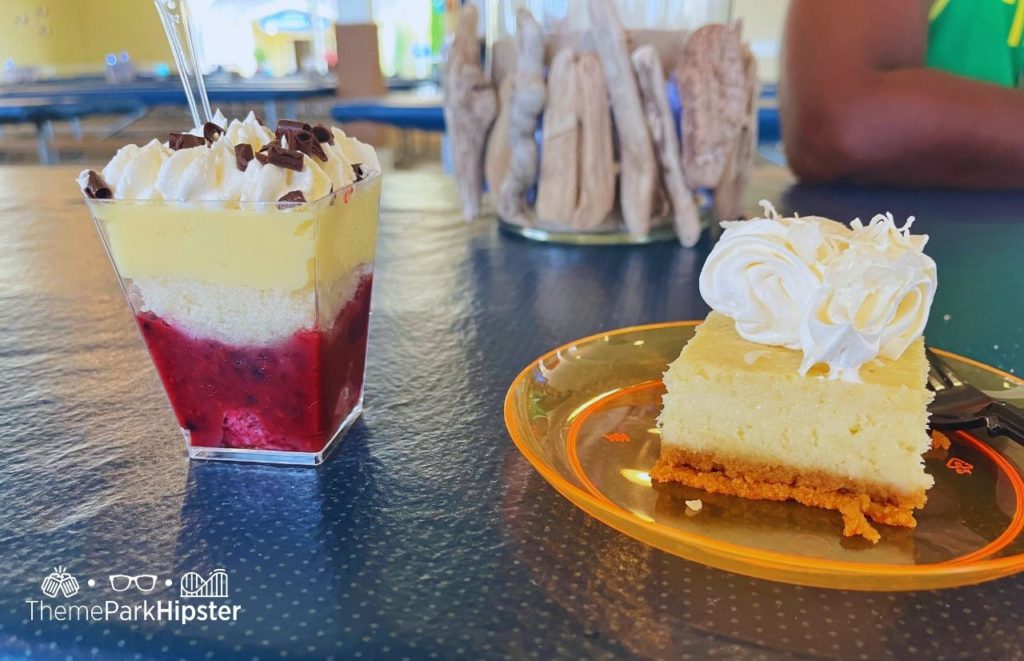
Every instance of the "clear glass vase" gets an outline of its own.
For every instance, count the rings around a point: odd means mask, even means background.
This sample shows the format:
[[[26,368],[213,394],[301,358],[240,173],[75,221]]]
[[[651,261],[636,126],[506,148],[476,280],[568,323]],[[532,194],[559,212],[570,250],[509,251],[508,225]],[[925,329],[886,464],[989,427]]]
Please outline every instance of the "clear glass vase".
[[[508,101],[501,92],[503,82],[516,71],[516,53],[517,11],[527,9],[544,32],[544,66],[548,87],[545,107],[566,91],[551,87],[552,62],[560,49],[569,48],[577,54],[596,51],[587,0],[487,0],[484,16],[487,46],[485,66],[498,93],[499,107]],[[728,24],[732,17],[732,0],[613,0],[630,49],[650,45],[656,50],[666,77],[666,95],[675,118],[676,136],[680,131],[681,109],[678,92],[672,81],[671,63],[691,33],[703,26],[714,23]],[[644,243],[675,238],[670,207],[661,191],[648,231],[641,233],[627,231],[619,199],[601,223],[591,222],[585,227],[564,217],[549,217],[538,204],[544,167],[545,115],[543,111],[538,119],[535,135],[539,162],[534,186],[526,192],[527,220],[510,218],[496,202],[501,228],[536,240],[591,244],[614,243]],[[712,190],[692,190],[695,204],[705,224],[709,224]],[[580,156],[579,175],[581,182],[593,165]],[[492,181],[486,183],[493,197],[499,195]],[[617,158],[619,143],[617,134],[614,139]]]
[[[381,179],[376,175],[311,203],[157,202],[89,199],[87,203],[184,436],[190,458],[289,464],[318,465],[361,412]]]
[[[616,0],[620,18],[626,30],[691,31],[710,23],[728,23],[732,16],[732,0]],[[516,31],[516,13],[521,7],[529,10],[545,31],[568,30],[584,30],[588,28],[587,0],[489,0],[487,4],[487,33],[488,43],[493,44],[502,38],[514,35]]]

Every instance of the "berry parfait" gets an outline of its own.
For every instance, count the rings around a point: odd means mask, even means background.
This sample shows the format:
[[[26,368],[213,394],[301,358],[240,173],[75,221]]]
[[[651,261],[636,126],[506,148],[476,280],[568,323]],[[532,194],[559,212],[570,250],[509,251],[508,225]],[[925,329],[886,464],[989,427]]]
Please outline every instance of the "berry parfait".
[[[174,412],[191,458],[313,465],[320,463],[361,412],[381,179],[375,150],[335,129],[282,119],[273,132],[253,116],[228,122],[219,114],[201,129],[170,135],[167,141],[123,147],[101,173],[87,169],[78,180]]]

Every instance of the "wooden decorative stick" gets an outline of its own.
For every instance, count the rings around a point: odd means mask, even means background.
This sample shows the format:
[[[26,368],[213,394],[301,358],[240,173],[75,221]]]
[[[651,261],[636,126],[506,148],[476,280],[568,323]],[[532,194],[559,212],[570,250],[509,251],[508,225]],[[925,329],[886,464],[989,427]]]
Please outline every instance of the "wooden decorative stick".
[[[647,120],[661,172],[661,177],[671,204],[676,233],[682,245],[690,247],[696,244],[701,232],[700,216],[691,191],[686,184],[680,161],[680,147],[673,114],[668,102],[665,78],[658,54],[653,46],[647,45],[637,48],[631,55]]]
[[[478,14],[476,6],[469,3],[463,7],[459,15],[456,31],[444,68],[444,116],[450,141],[455,177],[461,199],[464,217],[469,220],[478,216],[483,185],[483,153],[487,132],[497,112],[494,89],[487,83],[480,64],[479,43],[476,33]]]
[[[760,93],[760,86],[756,61],[749,49],[743,45],[743,58],[746,81],[747,105],[745,117],[728,165],[723,174],[722,179],[716,187],[714,197],[714,212],[717,219],[733,219],[742,217],[744,200],[749,183],[757,151],[758,137],[758,104]]]
[[[486,148],[484,169],[487,183],[494,200],[498,198],[504,181],[507,175],[511,158],[509,144],[509,120],[510,102],[513,83],[512,76],[506,76],[500,85],[498,97],[499,101],[498,115],[489,134]]]
[[[617,166],[615,160],[610,110],[604,76],[599,58],[593,53],[583,52],[576,62],[577,85],[580,101],[580,161],[577,205],[572,216],[572,226],[576,229],[594,229],[602,224],[614,207]]]
[[[544,78],[544,40],[540,26],[526,8],[517,11],[517,34],[518,56],[509,113],[509,137],[510,165],[498,198],[498,212],[507,221],[525,225],[533,225],[532,213],[526,208],[525,195],[537,178],[538,156],[534,134],[538,117],[543,108],[546,92]]]
[[[619,20],[612,0],[591,0],[587,3],[592,29],[593,44],[601,60],[614,116],[620,151],[620,202],[623,218],[631,234],[645,234],[650,230],[652,209],[658,176],[656,163],[635,77],[629,56],[626,35]]]
[[[580,100],[577,82],[574,51],[566,47],[556,54],[549,69],[548,88],[553,92],[548,95],[543,117],[543,137],[537,197],[535,209],[538,224],[564,225],[569,223],[577,204],[579,172],[579,110]]]
[[[683,46],[676,64],[676,75],[683,111],[682,148],[682,164],[687,183],[694,189],[715,187],[722,179],[729,158],[737,140],[747,113],[748,93],[742,51],[741,26],[737,23],[730,26],[715,24],[706,25],[694,32]]]

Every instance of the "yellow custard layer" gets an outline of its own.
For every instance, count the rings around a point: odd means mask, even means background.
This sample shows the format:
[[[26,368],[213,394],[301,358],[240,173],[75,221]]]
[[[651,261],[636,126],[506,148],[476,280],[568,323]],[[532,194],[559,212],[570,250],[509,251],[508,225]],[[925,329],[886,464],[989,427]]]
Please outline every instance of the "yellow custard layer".
[[[355,266],[373,262],[377,230],[381,177],[375,177],[321,200],[289,210],[278,210],[275,205],[227,207],[209,203],[164,203],[89,201],[91,211],[106,235],[109,249],[122,278],[188,278],[208,283],[294,291],[311,287],[317,282],[335,282]]]

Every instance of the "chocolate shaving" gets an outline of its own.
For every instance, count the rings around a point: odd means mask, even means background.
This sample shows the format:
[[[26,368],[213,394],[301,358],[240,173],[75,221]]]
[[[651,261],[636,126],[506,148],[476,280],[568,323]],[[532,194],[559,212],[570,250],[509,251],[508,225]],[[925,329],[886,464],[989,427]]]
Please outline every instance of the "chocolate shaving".
[[[296,131],[303,130],[307,131],[311,130],[311,126],[307,123],[294,120],[283,119],[278,121],[277,128],[277,132],[286,131]]]
[[[325,142],[333,146],[334,140],[333,132],[322,124],[318,124],[316,127],[312,127],[311,131],[319,142],[323,144]]]
[[[294,148],[312,157],[314,156],[325,163],[328,159],[327,156],[320,143],[311,131],[298,131],[291,136],[290,143]]]
[[[97,172],[89,170],[87,182],[84,192],[89,199],[110,199],[114,197],[112,191],[109,186]]]
[[[309,124],[293,120],[280,120],[275,131],[275,139],[290,149],[300,149],[311,156],[314,155],[310,148],[303,149],[299,144],[301,139],[299,134],[310,133],[311,127]],[[311,138],[310,141],[315,142],[315,138]]]
[[[254,151],[251,145],[247,143],[241,143],[234,147],[235,156],[236,160],[236,164],[239,170],[244,172],[255,156]]]
[[[206,141],[205,138],[186,133],[173,132],[169,133],[168,144],[169,148],[176,151],[182,149],[192,148],[205,145]]]
[[[298,150],[286,148],[276,141],[273,141],[262,146],[259,151],[255,153],[254,157],[260,163],[264,165],[268,163],[297,171],[302,171],[303,165],[302,152]]]
[[[275,133],[274,143],[289,148],[294,148],[295,141],[294,136],[297,131],[286,129],[278,128]]]
[[[351,166],[355,176],[355,182],[358,182],[364,179],[369,175],[365,168],[364,164],[360,163],[355,163]]]
[[[206,122],[203,127],[203,134],[207,143],[211,144],[211,145],[225,133],[225,129],[212,122]]]
[[[273,141],[265,144],[255,153],[255,157],[257,161],[263,165],[266,165],[268,162],[268,158],[265,152],[268,152],[272,145],[277,144]]]
[[[322,146],[320,142],[315,139],[315,136],[312,143],[313,156],[315,156],[324,162],[328,161],[328,156]]]
[[[281,209],[287,208],[294,205],[292,203],[305,203],[306,199],[303,193],[299,190],[294,190],[287,193],[278,200],[278,208]]]
[[[280,202],[306,202],[304,194],[299,190],[294,190],[287,193],[278,200]]]
[[[276,165],[280,167],[302,172],[304,164],[302,151],[287,149],[273,143],[267,153],[267,158],[270,164]]]

